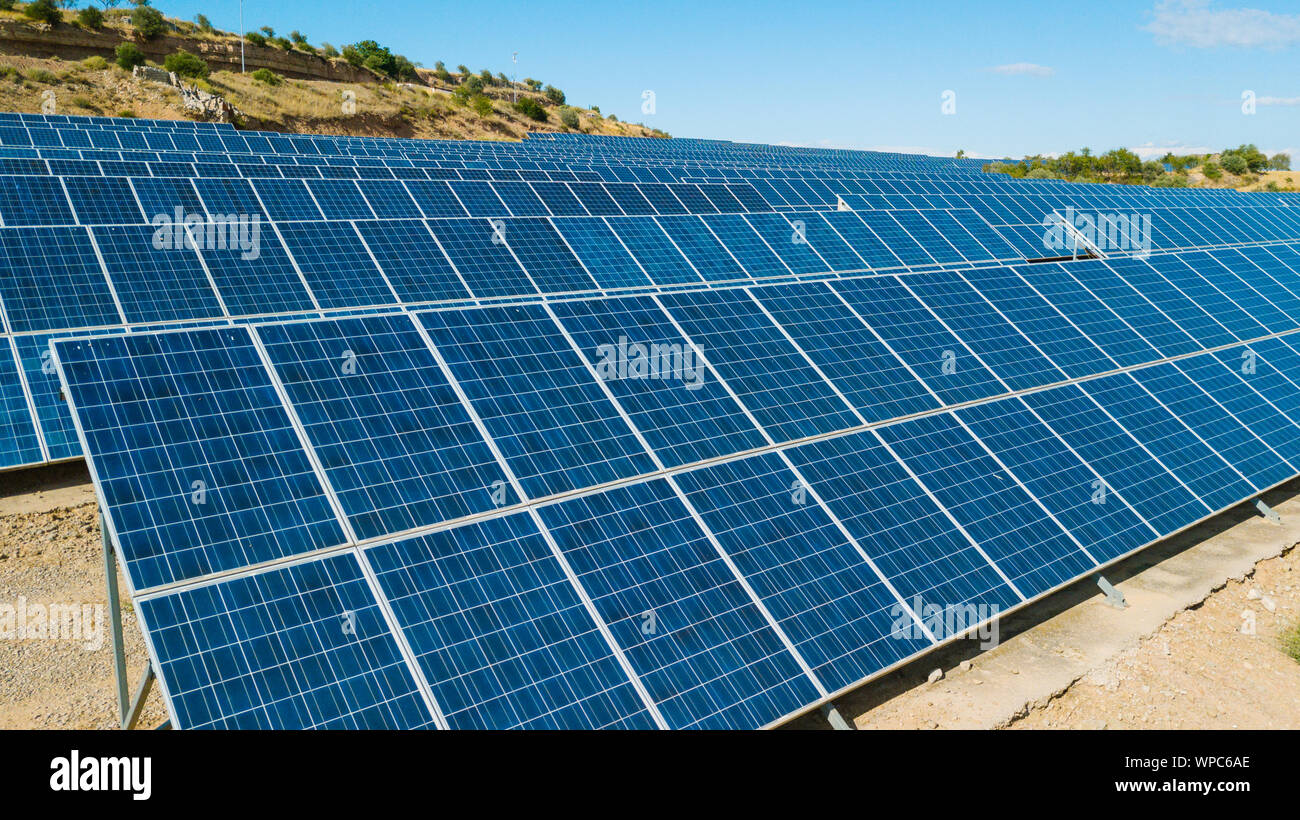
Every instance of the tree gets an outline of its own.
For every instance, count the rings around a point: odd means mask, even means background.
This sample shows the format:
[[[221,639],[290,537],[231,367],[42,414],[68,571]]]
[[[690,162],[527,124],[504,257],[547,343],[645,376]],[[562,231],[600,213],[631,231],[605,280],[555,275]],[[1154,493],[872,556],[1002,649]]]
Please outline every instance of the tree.
[[[23,10],[24,16],[30,19],[47,23],[52,26],[57,25],[62,19],[62,13],[52,0],[34,0],[28,3]]]
[[[164,61],[164,67],[167,71],[175,73],[180,76],[192,78],[204,78],[208,76],[210,70],[206,63],[196,55],[182,49],[166,57]]]
[[[1239,153],[1225,153],[1221,159],[1222,168],[1229,173],[1236,175],[1243,175],[1249,172],[1250,168],[1247,159]]]
[[[267,41],[265,36],[258,32],[247,32],[245,38],[248,42],[258,46],[265,46]]]
[[[289,38],[294,44],[303,44],[307,42],[307,38],[297,30],[290,31]]]
[[[417,77],[414,64],[402,55],[395,55],[386,47],[380,46],[375,40],[364,40],[343,48],[342,55],[350,64],[365,67],[398,80],[413,79]]]
[[[90,29],[97,29],[102,27],[104,20],[104,13],[91,5],[77,12],[77,21],[82,27]]]
[[[215,30],[209,18],[205,15],[200,13],[195,16],[194,20],[200,31],[206,33],[213,33]]]
[[[130,21],[132,26],[140,36],[147,40],[152,39],[162,33],[166,28],[167,24],[161,12],[144,4],[140,4],[131,12]]]
[[[547,111],[535,100],[528,97],[524,97],[514,104],[515,109],[526,116],[540,122],[545,122],[548,118]]]
[[[457,65],[457,71],[461,76],[463,78],[468,76],[470,72],[467,66],[463,64]]]
[[[1269,158],[1268,167],[1273,170],[1287,171],[1291,170],[1291,159],[1288,153],[1278,153]]]
[[[484,86],[482,79],[478,76],[470,75],[461,83],[461,87],[465,88],[469,94],[481,94],[483,90]]]
[[[482,69],[478,76],[479,78],[485,86],[489,86],[495,83],[494,77],[491,71],[487,69]]]
[[[1212,160],[1206,160],[1202,166],[1202,172],[1207,179],[1214,180],[1218,180],[1222,178],[1223,171],[1221,166],[1216,162]]]
[[[125,42],[118,45],[115,49],[116,62],[123,70],[130,71],[137,65],[141,65],[145,63],[145,57],[143,53],[135,44],[129,42]]]
[[[563,105],[566,100],[565,94],[559,89],[551,85],[547,85],[544,92],[547,99],[551,102],[557,105]]]
[[[580,121],[579,116],[576,110],[570,107],[563,107],[560,111],[560,121],[566,128],[577,130],[580,126]]]
[[[260,30],[267,39],[274,38],[275,34],[274,28],[268,25],[260,26]]]
[[[480,94],[474,96],[472,100],[472,106],[479,117],[485,118],[492,114],[494,109],[489,98],[484,95]]]
[[[321,54],[327,58],[332,58],[340,56],[337,48],[328,42],[323,42],[321,46]]]

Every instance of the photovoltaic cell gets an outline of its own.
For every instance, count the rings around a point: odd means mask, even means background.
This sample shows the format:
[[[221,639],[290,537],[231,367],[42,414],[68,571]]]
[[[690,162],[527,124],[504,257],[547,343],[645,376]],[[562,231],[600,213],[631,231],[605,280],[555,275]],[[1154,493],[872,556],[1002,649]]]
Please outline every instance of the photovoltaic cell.
[[[223,328],[180,333],[138,334],[97,339],[93,346],[82,340],[55,341],[55,354],[69,384],[99,488],[134,591],[343,543],[343,534],[246,328]]]

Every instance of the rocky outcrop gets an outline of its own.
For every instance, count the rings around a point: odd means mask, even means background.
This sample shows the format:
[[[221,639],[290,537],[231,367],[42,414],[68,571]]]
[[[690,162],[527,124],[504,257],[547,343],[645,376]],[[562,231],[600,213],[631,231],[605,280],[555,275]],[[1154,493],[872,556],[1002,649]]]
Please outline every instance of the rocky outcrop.
[[[52,27],[15,20],[0,20],[0,54],[78,60],[97,55],[113,61],[115,47],[124,42],[132,42],[152,61],[161,63],[166,56],[182,49],[198,55],[214,70],[240,70],[240,40],[233,38],[207,39],[165,33],[149,41],[132,37],[130,31],[111,28],[88,30],[66,23]],[[289,78],[341,82],[377,82],[385,79],[368,69],[359,68],[339,59],[329,59],[299,51],[290,51],[244,42],[244,64],[248,73],[263,67]]]
[[[184,108],[198,117],[203,119],[224,122],[232,122],[242,118],[242,113],[221,96],[208,92],[186,83],[175,72],[168,72],[149,66],[136,66],[133,70],[133,76],[138,79],[153,81],[171,85],[179,90]]]

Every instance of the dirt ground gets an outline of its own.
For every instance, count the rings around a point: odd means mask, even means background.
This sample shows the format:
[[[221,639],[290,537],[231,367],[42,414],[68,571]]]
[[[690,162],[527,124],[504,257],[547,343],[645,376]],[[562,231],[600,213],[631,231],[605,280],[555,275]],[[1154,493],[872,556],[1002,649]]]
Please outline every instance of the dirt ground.
[[[1011,724],[1012,729],[1066,728],[1153,729],[1300,729],[1300,663],[1282,651],[1282,634],[1300,621],[1300,549],[1292,548],[1286,555],[1260,562],[1251,577],[1229,582],[1200,605],[1177,614],[1154,635],[1083,678],[1062,695]]]
[[[31,728],[101,729],[117,727],[117,708],[98,511],[88,484],[74,482],[78,471],[84,476],[84,466],[76,464],[0,476],[0,605],[18,606],[21,597],[26,606],[55,604],[99,607],[97,616],[87,620],[77,639],[0,639],[0,729]],[[122,600],[122,613],[130,691],[132,695],[145,667],[146,655],[140,630],[129,601]],[[165,708],[155,686],[139,725],[155,727],[166,719]],[[46,481],[34,479],[32,473],[46,475]],[[119,586],[125,596],[126,587],[119,574]]]
[[[1300,622],[1300,549],[1293,548],[1278,557],[1261,561],[1242,580],[1229,580],[1196,606],[1179,612],[1148,637],[1096,667],[1047,703],[1029,709],[1007,725],[1010,729],[1233,728],[1300,728],[1300,664],[1281,650],[1282,634]],[[0,476],[0,605],[63,603],[105,606],[103,563],[97,508],[82,464],[69,464]],[[117,724],[114,679],[107,621],[102,618],[102,646],[87,648],[85,640],[0,640],[0,728],[113,728]],[[934,702],[946,688],[975,684],[997,686],[999,678],[976,657],[935,683],[923,684],[854,718],[859,728],[937,728]],[[146,658],[140,630],[128,601],[122,607],[131,691],[139,680]],[[163,703],[155,687],[140,724],[155,727],[167,719]]]

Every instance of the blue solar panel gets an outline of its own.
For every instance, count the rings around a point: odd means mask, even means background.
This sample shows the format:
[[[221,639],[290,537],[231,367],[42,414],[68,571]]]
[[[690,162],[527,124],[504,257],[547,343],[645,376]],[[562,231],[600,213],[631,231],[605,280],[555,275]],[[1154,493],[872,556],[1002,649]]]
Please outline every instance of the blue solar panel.
[[[233,315],[248,315],[262,313],[285,313],[310,310],[315,306],[297,271],[293,266],[278,239],[269,226],[247,222],[237,232],[235,223],[228,223],[222,229],[228,238],[214,243],[205,243],[201,255],[228,312]],[[205,223],[200,229],[221,227],[212,223]]]
[[[149,323],[224,316],[224,312],[210,281],[194,249],[194,242],[181,224],[158,229],[148,226],[110,226],[93,228],[93,235],[104,261],[116,298],[127,321],[131,323]]]
[[[614,289],[651,286],[651,281],[606,223],[599,219],[574,217],[570,218],[554,218],[553,223],[569,246],[599,286],[604,289]]]
[[[359,539],[372,538],[493,509],[518,500],[506,485],[504,474],[441,371],[409,315],[399,315],[263,326],[256,330],[335,492]]]
[[[13,332],[119,324],[122,320],[85,228],[24,228],[0,230],[0,259],[6,275],[0,279],[0,298],[9,330]]]
[[[1084,390],[1093,397],[1211,508],[1216,510],[1250,495],[1253,489],[1232,466],[1216,453],[1190,429],[1163,407],[1128,374],[1120,374],[1085,383]]]
[[[512,220],[476,220],[430,220],[429,224],[443,250],[472,293],[478,297],[533,294],[538,292],[507,245]]]
[[[453,269],[425,224],[421,221],[399,220],[357,221],[356,227],[369,250],[379,264],[396,294],[403,302],[448,301],[470,298],[471,294],[458,274]]]
[[[5,177],[0,185],[0,218],[5,226],[41,226],[74,224],[75,220],[66,196],[58,179],[45,177]]]
[[[540,514],[596,608],[670,728],[746,728],[767,725],[817,697],[817,691],[681,501],[665,481],[657,480],[541,508]]]
[[[367,549],[366,554],[450,729],[558,728],[656,728],[653,720],[529,513],[521,513]]]
[[[677,479],[704,521],[827,692],[839,689],[926,647],[930,639],[913,633],[904,607],[866,562],[856,546],[838,529],[829,515],[814,501],[796,502],[798,480],[778,455],[768,454],[682,474]]]
[[[434,728],[434,720],[353,554],[346,554],[185,590],[138,603],[158,663],[176,727],[187,729],[395,729]]]
[[[78,222],[83,225],[95,225],[137,223],[141,221],[140,208],[130,185],[125,178],[69,176],[63,180]]]
[[[939,408],[939,403],[927,389],[867,327],[858,316],[823,283],[801,283],[754,289],[753,293],[776,320],[868,421],[878,421]]]
[[[861,423],[847,403],[808,362],[745,291],[706,291],[694,293],[669,294],[659,298],[717,373],[775,441],[786,441],[852,427]]]
[[[534,305],[420,314],[420,318],[527,495],[534,499],[652,471],[654,464],[544,309]]]
[[[398,301],[351,224],[346,222],[282,223],[278,229],[289,251],[320,306],[326,308],[392,304]]]
[[[595,290],[598,286],[547,218],[513,218],[507,222],[501,232],[508,246],[538,289],[544,293],[584,292]]]
[[[1027,598],[1033,596],[1074,577],[1096,565],[1056,522],[1045,515],[1032,496],[995,461],[952,417],[946,414],[920,418],[880,429],[880,435],[967,532],[977,541],[1009,582]]]
[[[94,346],[77,339],[55,343],[55,353],[69,385],[111,526],[134,588],[138,590],[343,543],[343,533],[246,329],[230,328],[177,333],[139,334],[97,340]]]
[[[606,220],[623,244],[641,265],[654,284],[662,285],[692,283],[697,284],[703,281],[700,276],[653,218],[647,217],[611,217]]]
[[[661,216],[656,220],[677,247],[706,281],[731,281],[748,279],[746,273],[697,215],[682,215],[677,216]]]
[[[645,296],[615,300],[594,300],[556,304],[553,309],[567,331],[664,465],[677,466],[763,446],[768,442],[653,300]]]

